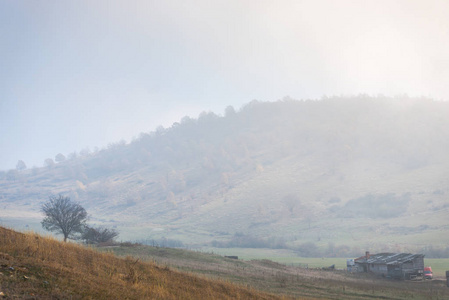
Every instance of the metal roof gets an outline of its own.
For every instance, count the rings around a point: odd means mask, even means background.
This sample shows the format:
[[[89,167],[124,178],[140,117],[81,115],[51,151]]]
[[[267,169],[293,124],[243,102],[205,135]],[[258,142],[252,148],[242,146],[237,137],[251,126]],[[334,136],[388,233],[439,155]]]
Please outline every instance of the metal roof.
[[[424,257],[424,255],[422,254],[399,253],[381,253],[377,254],[371,254],[367,260],[365,255],[354,260],[357,263],[378,264],[395,265],[404,263],[410,261],[414,260],[416,258]]]

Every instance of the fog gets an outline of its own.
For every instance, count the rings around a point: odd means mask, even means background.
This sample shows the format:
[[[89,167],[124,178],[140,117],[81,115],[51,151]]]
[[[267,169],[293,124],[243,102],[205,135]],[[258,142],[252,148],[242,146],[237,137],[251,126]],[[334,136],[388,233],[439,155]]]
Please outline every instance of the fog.
[[[141,132],[153,131],[158,125],[169,126],[186,115],[196,117],[204,110],[221,114],[229,104],[237,108],[252,100],[273,101],[288,95],[296,99],[318,99],[325,95],[345,95],[370,94],[425,96],[445,100],[449,99],[449,87],[446,83],[449,76],[449,22],[446,15],[449,8],[448,1],[153,1],[135,1],[131,4],[124,1],[82,1],[22,2],[9,0],[0,2],[0,169],[14,168],[19,159],[24,160],[28,167],[41,166],[46,158],[97,146],[102,147],[122,139],[130,141]]]
[[[228,106],[223,117],[212,113],[203,113],[197,118],[184,118],[172,126],[141,135],[131,143],[115,143],[102,150],[91,153],[82,150],[78,155],[58,156],[41,168],[26,169],[19,165],[18,170],[0,171],[0,223],[19,229],[42,230],[39,222],[42,217],[40,206],[52,195],[63,195],[79,203],[88,211],[90,224],[117,228],[121,239],[140,241],[151,244],[154,240],[170,246],[197,245],[225,248],[244,247],[295,250],[306,256],[326,256],[355,257],[366,248],[372,251],[409,251],[449,258],[449,249],[441,236],[447,235],[448,195],[449,102],[407,97],[373,97],[361,95],[357,97],[336,97],[319,100],[299,101],[289,98],[273,102],[251,101],[238,110]]]

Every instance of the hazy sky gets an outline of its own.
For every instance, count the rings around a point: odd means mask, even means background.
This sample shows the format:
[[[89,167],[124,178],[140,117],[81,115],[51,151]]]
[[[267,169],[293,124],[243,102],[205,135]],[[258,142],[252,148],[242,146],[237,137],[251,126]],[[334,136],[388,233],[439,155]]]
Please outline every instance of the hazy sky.
[[[449,97],[449,1],[414,0],[294,1],[215,1],[211,0],[197,1],[110,1],[33,1],[1,0],[0,5],[0,169],[14,168],[20,158],[29,166],[41,166],[46,158],[97,146],[102,147],[123,138],[128,141],[140,133],[154,130],[158,125],[169,126],[186,115],[197,117],[200,112],[211,110],[220,115],[229,104],[237,109],[251,100],[274,101],[288,95],[294,99],[319,98],[324,95],[356,94],[360,93],[394,95],[406,93],[411,96],[423,95],[445,100]]]

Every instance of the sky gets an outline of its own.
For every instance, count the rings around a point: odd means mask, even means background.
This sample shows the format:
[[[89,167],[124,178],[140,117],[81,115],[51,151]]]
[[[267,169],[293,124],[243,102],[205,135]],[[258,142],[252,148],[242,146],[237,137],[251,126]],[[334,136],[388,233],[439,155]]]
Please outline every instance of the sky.
[[[143,132],[149,132],[161,125],[166,127],[186,116],[196,118],[203,110],[221,114],[229,104],[237,109],[252,100],[273,101],[289,96],[294,99],[319,99],[323,96],[369,94],[424,96],[440,100],[449,100],[449,1],[346,0],[274,1],[257,0],[215,1],[164,0],[156,1],[75,0],[33,1],[2,0],[0,4],[0,170],[15,168],[18,160],[23,160],[28,167],[42,166],[45,159],[86,149],[101,148],[123,139],[129,142]]]

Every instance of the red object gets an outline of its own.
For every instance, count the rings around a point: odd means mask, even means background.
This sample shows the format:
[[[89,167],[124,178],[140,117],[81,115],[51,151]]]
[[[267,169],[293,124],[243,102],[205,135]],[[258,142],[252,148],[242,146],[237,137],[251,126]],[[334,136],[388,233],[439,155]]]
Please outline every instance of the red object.
[[[428,267],[424,267],[424,278],[427,279],[432,279],[433,277],[433,273],[431,268],[430,266]]]

